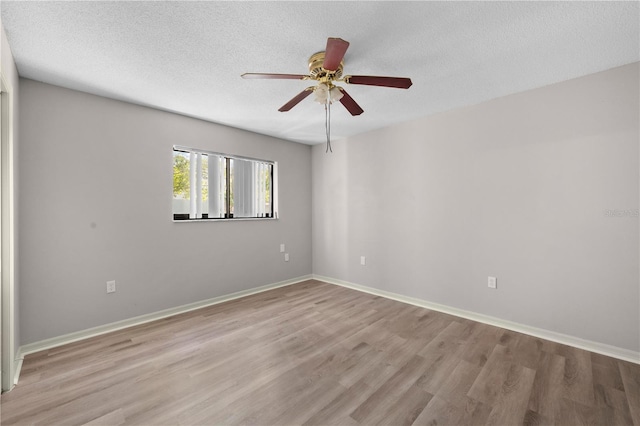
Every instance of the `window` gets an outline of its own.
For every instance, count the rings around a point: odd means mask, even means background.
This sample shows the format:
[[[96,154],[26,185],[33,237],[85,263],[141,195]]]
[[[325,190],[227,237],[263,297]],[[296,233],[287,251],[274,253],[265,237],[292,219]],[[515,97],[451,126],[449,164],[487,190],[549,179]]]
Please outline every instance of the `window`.
[[[240,157],[189,148],[174,146],[173,155],[173,220],[229,219],[248,218],[275,218],[274,193],[274,162]]]

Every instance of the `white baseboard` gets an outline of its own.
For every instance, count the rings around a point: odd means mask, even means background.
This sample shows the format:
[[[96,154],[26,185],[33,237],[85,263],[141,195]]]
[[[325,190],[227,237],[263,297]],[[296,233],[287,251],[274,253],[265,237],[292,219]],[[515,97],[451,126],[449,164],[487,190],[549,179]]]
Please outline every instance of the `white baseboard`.
[[[13,385],[16,385],[18,382],[21,370],[23,363],[24,356],[21,351],[21,349],[19,349],[15,359],[14,362],[14,372]]]
[[[390,292],[314,274],[313,279],[363,292],[393,300],[460,317],[502,328],[582,349],[630,362],[640,364],[640,352],[605,344],[555,332],[473,312],[460,309]]]
[[[2,389],[2,393],[8,392],[12,390],[18,382],[18,381],[22,366],[24,357],[19,349],[14,358],[12,372],[13,370],[13,379],[10,385],[10,389]]]
[[[115,331],[183,313],[247,296],[258,293],[294,284],[311,279],[311,275],[303,276],[238,292],[159,311],[87,329],[40,341],[24,345],[19,348],[20,359],[15,361],[19,361],[21,368],[23,356],[33,353],[45,350]],[[16,383],[19,376],[19,369],[17,369],[15,377]]]

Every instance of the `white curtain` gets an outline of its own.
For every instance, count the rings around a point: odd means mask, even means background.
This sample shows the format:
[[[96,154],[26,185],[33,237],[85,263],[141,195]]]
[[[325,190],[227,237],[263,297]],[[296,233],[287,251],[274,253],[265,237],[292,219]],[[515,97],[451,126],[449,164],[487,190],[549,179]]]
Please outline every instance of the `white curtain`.
[[[189,153],[190,189],[190,204],[189,217],[193,219],[198,217],[196,213],[197,211],[197,207],[198,199],[201,193],[197,191],[197,187],[196,183],[198,175],[197,172],[197,166],[198,158],[200,154],[192,152]]]
[[[213,218],[224,218],[227,212],[227,197],[229,197],[234,217],[253,217],[258,218],[271,216],[272,209],[271,205],[273,197],[269,190],[274,187],[271,181],[272,171],[272,164],[267,162],[231,158],[211,153],[189,152],[189,179],[190,183],[189,200],[183,200],[188,203],[189,219],[199,219],[204,217]],[[232,177],[231,194],[227,194],[227,173]],[[208,200],[204,197],[208,193]]]
[[[208,157],[208,184],[209,192],[208,196],[209,218],[224,218],[224,214],[226,209],[225,194],[226,185],[225,166],[226,159],[220,156],[209,154]]]
[[[233,181],[233,189],[234,217],[264,217],[268,211],[266,197],[266,183],[269,176],[269,164],[257,161],[232,159]]]

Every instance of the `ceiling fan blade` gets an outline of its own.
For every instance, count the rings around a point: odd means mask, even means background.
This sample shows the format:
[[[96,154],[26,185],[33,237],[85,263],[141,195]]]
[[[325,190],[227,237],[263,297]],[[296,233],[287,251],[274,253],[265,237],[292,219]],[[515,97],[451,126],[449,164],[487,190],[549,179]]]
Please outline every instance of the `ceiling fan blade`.
[[[240,76],[245,79],[289,79],[302,80],[310,76],[305,75],[291,74],[283,74],[261,73],[245,73]]]
[[[354,116],[361,115],[364,111],[355,101],[342,87],[339,88],[343,95],[340,101],[347,110]]]
[[[348,83],[353,84],[367,85],[374,86],[387,87],[407,89],[413,84],[410,78],[391,77],[375,76],[348,76],[343,79]]]
[[[339,38],[328,38],[325,52],[325,56],[323,64],[323,68],[329,71],[333,71],[337,70],[349,46],[349,42],[346,41]]]
[[[289,111],[291,109],[308,96],[313,92],[313,86],[307,88],[301,92],[280,108],[279,109],[278,111],[283,112]]]

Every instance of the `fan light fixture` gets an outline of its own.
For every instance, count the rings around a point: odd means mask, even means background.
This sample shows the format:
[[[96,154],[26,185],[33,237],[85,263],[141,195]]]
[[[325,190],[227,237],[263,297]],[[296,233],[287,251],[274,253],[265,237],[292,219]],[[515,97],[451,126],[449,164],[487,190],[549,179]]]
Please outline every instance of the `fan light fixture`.
[[[327,83],[320,83],[314,88],[315,100],[317,102],[324,105],[332,103],[340,100],[344,96],[341,91],[339,87],[335,86],[330,87]]]
[[[346,108],[351,115],[356,116],[365,112],[342,87],[335,86],[333,82],[342,82],[350,84],[408,89],[412,84],[411,79],[399,77],[367,76],[360,75],[352,76],[343,76],[343,59],[350,43],[339,38],[328,38],[325,52],[318,52],[311,56],[308,63],[309,75],[293,74],[249,73],[242,74],[242,78],[249,79],[282,79],[305,80],[316,80],[318,84],[305,89],[280,108],[279,111],[284,112],[288,111],[308,96],[313,92],[315,96],[315,101],[325,106],[325,127],[327,138],[327,152],[332,151],[330,143],[330,108],[332,103],[338,101]]]
[[[325,122],[326,144],[326,152],[332,152],[332,149],[330,139],[330,116],[331,104],[336,101],[338,101],[344,96],[339,87],[335,86],[330,83],[319,83],[314,89],[315,101],[325,106]]]

